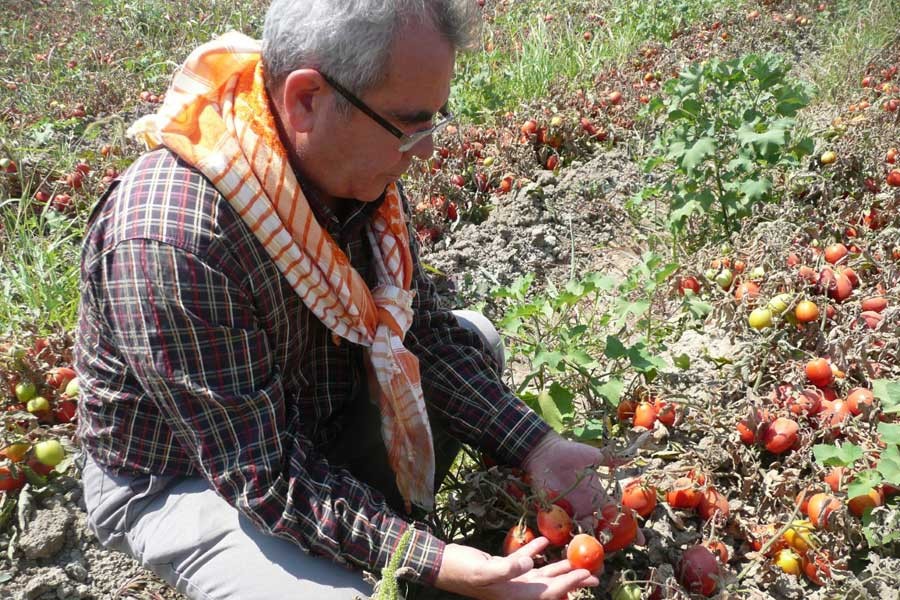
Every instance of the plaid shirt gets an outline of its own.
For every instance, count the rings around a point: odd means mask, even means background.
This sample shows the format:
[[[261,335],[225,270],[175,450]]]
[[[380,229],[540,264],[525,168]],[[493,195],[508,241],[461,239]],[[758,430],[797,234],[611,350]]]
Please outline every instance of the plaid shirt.
[[[81,301],[74,362],[82,385],[78,434],[86,451],[114,472],[205,477],[219,494],[268,533],[291,540],[305,549],[378,572],[385,566],[400,537],[411,525],[388,507],[381,493],[326,460],[326,451],[340,432],[351,401],[367,385],[361,347],[334,337],[305,306],[239,216],[204,177],[164,149],[145,154],[134,163],[94,209],[83,247]],[[518,465],[550,428],[503,385],[477,336],[458,326],[452,313],[439,307],[434,285],[423,271],[414,246],[414,322],[403,342],[420,360],[422,384],[429,410],[444,418],[452,435],[511,465]],[[363,226],[378,203],[357,203],[343,224],[326,207],[313,204],[315,212],[370,287],[375,283]],[[411,568],[419,582],[434,583],[445,543],[417,527],[401,565]]]

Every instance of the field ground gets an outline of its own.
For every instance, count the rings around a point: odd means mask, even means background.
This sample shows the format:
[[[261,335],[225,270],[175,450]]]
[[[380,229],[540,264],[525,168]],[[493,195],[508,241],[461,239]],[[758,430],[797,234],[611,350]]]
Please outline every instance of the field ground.
[[[651,432],[629,463],[606,478],[611,488],[640,476],[642,497],[659,503],[639,522],[647,542],[608,556],[600,587],[583,598],[689,597],[682,567],[686,550],[701,543],[725,555],[713,561],[715,591],[695,589],[720,598],[897,598],[900,574],[900,233],[900,0],[753,1],[739,0],[485,0],[482,49],[460,58],[451,100],[459,122],[437,139],[435,156],[406,176],[425,259],[452,305],[479,308],[502,327],[510,362],[504,378],[518,395],[566,436],[623,448]],[[105,188],[141,151],[123,132],[136,117],[158,110],[172,72],[194,46],[232,28],[259,37],[265,1],[28,1],[0,14],[0,330],[3,423],[0,451],[0,598],[179,598],[178,594],[127,558],[101,548],[83,525],[71,410],[77,392],[65,389],[78,301],[79,245],[90,208]],[[505,533],[521,516],[532,529],[541,490],[531,490],[515,471],[472,452],[462,456],[432,519],[436,531],[498,552]],[[59,439],[69,456],[49,474],[34,457],[37,442]],[[50,411],[26,403],[36,393],[48,398]],[[798,498],[827,491],[801,510]],[[695,509],[680,504],[703,496]]]

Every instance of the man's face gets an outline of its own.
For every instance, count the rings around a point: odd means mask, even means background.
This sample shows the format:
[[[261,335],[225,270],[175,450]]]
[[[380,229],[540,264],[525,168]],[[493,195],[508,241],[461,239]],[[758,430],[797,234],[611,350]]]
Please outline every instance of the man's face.
[[[309,133],[298,139],[297,150],[303,175],[327,196],[372,201],[381,195],[388,184],[397,179],[407,170],[414,155],[427,160],[433,152],[432,138],[427,137],[405,152],[399,150],[401,141],[357,108],[351,106],[349,115],[339,113],[333,105],[339,93],[326,84],[330,94],[324,95],[323,107],[315,117],[315,125]],[[380,86],[361,95],[360,100],[407,135],[431,127],[433,118],[447,101],[454,66],[455,50],[440,34],[428,26],[410,25],[402,32],[392,47],[387,78]]]

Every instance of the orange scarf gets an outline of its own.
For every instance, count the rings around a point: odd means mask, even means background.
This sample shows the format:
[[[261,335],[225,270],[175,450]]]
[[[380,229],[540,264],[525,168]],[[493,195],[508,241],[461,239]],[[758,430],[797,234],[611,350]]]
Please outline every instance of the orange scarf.
[[[411,282],[413,266],[405,217],[398,188],[393,182],[386,190],[386,197],[365,230],[373,250],[378,286],[371,291],[330,235],[317,222],[291,168],[269,107],[264,85],[259,42],[236,32],[231,32],[195,50],[175,76],[159,113],[139,119],[127,133],[152,148],[164,145],[205,175],[237,211],[306,306],[336,335],[367,348],[368,365],[378,384],[382,431],[389,459],[408,512],[411,502],[430,511],[434,500],[434,454],[431,433],[422,393],[418,360],[402,344],[413,317]]]

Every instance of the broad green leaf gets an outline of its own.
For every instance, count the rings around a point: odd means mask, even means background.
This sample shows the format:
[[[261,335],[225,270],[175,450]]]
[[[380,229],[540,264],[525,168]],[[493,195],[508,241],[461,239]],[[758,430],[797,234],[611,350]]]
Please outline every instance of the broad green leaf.
[[[598,364],[596,360],[585,351],[581,349],[576,348],[568,350],[565,354],[565,358],[572,363],[580,367],[587,369],[595,368]]]
[[[884,478],[885,481],[893,485],[900,486],[900,447],[896,446],[889,446],[881,455],[877,468]]]
[[[624,381],[620,378],[613,378],[601,385],[595,387],[595,392],[598,394],[611,404],[615,406],[619,404],[624,387]]]
[[[828,444],[818,444],[813,447],[813,453],[816,460],[825,466],[850,466],[865,455],[862,448],[853,444],[848,443],[839,446]]]
[[[555,382],[551,384],[549,391],[555,405],[564,419],[571,419],[575,413],[574,401],[575,395],[572,391],[563,386]]]
[[[554,370],[560,370],[560,365],[564,358],[562,353],[558,351],[549,351],[541,346],[537,351],[533,360],[533,366],[536,370],[541,366],[545,365]]]
[[[716,149],[715,139],[711,137],[703,137],[696,141],[684,154],[681,161],[681,167],[688,172],[694,171],[697,167],[703,163],[706,158],[715,153]]]
[[[884,423],[879,423],[878,427],[878,431],[881,435],[882,441],[888,444],[893,444],[900,445],[900,424]]]
[[[763,200],[770,192],[772,188],[772,183],[767,177],[762,177],[758,179],[747,179],[741,184],[740,189],[743,194],[749,201],[756,202]]]
[[[606,345],[604,351],[604,355],[609,358],[614,359],[622,358],[626,355],[627,350],[620,339],[616,336],[610,336],[608,335],[606,339]]]
[[[711,313],[713,309],[712,305],[697,298],[685,296],[685,305],[690,313],[696,318],[702,319]]]
[[[689,355],[683,353],[673,358],[674,365],[683,370],[688,370],[691,365],[691,360]]]
[[[549,391],[543,389],[537,396],[538,411],[541,416],[555,431],[560,432],[563,430],[563,425],[562,416],[559,409],[553,399]]]
[[[883,410],[886,414],[893,414],[900,413],[900,381],[895,381],[880,379],[872,382],[874,396],[878,398],[881,402]]]
[[[878,471],[872,470],[866,470],[858,473],[848,487],[848,499],[867,494],[874,488],[880,484],[883,480],[882,476]]]
[[[642,372],[663,370],[666,366],[665,362],[659,357],[651,354],[643,342],[639,342],[628,349],[628,355],[631,365],[637,370]]]
[[[584,441],[599,440],[603,438],[605,428],[602,422],[595,420],[589,420],[581,426],[577,427],[573,430],[573,435],[578,439]]]

